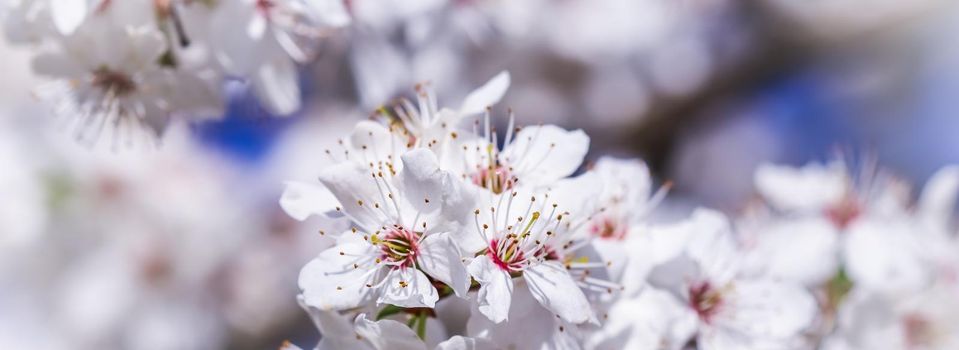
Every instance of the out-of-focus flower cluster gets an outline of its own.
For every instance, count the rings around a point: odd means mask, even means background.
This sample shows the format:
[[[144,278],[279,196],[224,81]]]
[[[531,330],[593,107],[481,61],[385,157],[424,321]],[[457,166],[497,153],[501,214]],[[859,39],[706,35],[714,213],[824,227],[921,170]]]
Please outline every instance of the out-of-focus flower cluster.
[[[313,257],[316,249],[330,243],[288,217],[276,206],[277,184],[285,177],[298,176],[298,169],[274,167],[271,174],[245,174],[244,169],[192,139],[183,124],[174,124],[164,138],[163,148],[151,152],[121,154],[92,151],[54,132],[3,121],[0,162],[2,166],[0,230],[0,307],[6,310],[0,318],[5,331],[0,334],[0,348],[75,349],[197,349],[226,348],[243,339],[259,339],[279,331],[300,313],[294,299],[297,268]],[[288,147],[280,145],[273,159],[300,157]],[[299,147],[305,145],[291,134],[290,143]],[[36,147],[36,139],[45,139],[44,147]]]
[[[256,0],[220,1],[164,0],[113,1],[109,0],[24,0],[11,2],[5,10],[5,32],[9,41],[37,47],[38,52],[33,62],[33,70],[54,80],[37,89],[37,95],[50,104],[56,114],[74,123],[78,139],[94,144],[108,134],[114,143],[152,142],[163,131],[173,116],[194,120],[222,117],[223,105],[221,87],[225,78],[234,77],[248,81],[262,105],[273,114],[290,114],[301,107],[296,62],[306,62],[314,55],[323,38],[350,21],[342,1]]]

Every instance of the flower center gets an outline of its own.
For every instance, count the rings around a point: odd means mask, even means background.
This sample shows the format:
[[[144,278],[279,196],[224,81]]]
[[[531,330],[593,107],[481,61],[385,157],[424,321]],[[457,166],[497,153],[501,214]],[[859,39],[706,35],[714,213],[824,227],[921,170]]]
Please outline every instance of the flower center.
[[[906,345],[911,348],[924,347],[934,345],[934,338],[935,336],[932,323],[922,316],[915,314],[909,314],[903,317],[902,322],[905,337]]]
[[[603,216],[593,220],[590,227],[589,232],[595,237],[608,240],[623,240],[626,236],[626,227],[619,222],[607,216]]]
[[[255,8],[265,17],[269,17],[270,12],[275,6],[276,8],[276,3],[272,0],[257,0],[255,4]]]
[[[396,228],[390,231],[381,239],[374,239],[374,243],[380,245],[381,249],[381,258],[395,268],[406,268],[415,266],[415,260],[418,253],[418,247],[420,234],[406,229]]]
[[[112,4],[112,0],[103,0],[96,6],[95,11],[97,13],[102,13],[106,11]]]
[[[689,305],[705,323],[710,323],[712,319],[718,312],[722,306],[723,301],[721,291],[715,288],[708,282],[693,283],[689,288]]]
[[[472,179],[473,183],[481,187],[488,189],[494,193],[499,194],[511,189],[515,181],[512,177],[509,168],[502,165],[496,164],[498,165],[482,168],[477,172],[472,175]]]
[[[487,254],[494,263],[503,270],[509,272],[520,272],[527,259],[524,252],[520,248],[520,241],[514,238],[506,238],[504,239],[494,239],[490,241],[490,245]]]
[[[862,212],[861,207],[856,199],[851,196],[845,196],[838,204],[826,209],[826,215],[835,226],[841,229],[847,228],[850,223],[860,216]]]
[[[130,77],[123,73],[114,71],[104,67],[96,69],[93,73],[92,85],[103,91],[115,93],[118,96],[122,96],[131,93],[136,89],[136,85]]]

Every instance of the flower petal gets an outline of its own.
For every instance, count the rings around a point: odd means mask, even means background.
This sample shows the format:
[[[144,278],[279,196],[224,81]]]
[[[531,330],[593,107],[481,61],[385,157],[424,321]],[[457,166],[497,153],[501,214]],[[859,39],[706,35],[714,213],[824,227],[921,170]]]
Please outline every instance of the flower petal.
[[[379,123],[366,120],[357,123],[350,135],[350,143],[353,148],[352,152],[358,152],[362,159],[371,162],[392,161],[391,157],[393,153],[400,149],[405,149],[406,145],[406,141],[398,140],[395,134],[391,133],[386,127]]]
[[[259,17],[254,7],[243,1],[224,1],[217,4],[216,10],[212,12],[209,18],[209,40],[218,61],[228,73],[245,76],[253,72],[277,49],[274,42],[263,40],[262,36],[258,37],[250,36],[246,30],[237,30],[237,28],[248,28],[254,23],[255,17]]]
[[[582,348],[578,340],[578,327],[555,317],[550,311],[542,307],[533,297],[522,279],[518,279],[518,287],[512,295],[512,306],[510,307],[508,321],[494,322],[478,312],[473,312],[467,323],[466,335],[486,339],[495,344],[498,349],[554,349],[573,350]]]
[[[903,292],[917,290],[925,286],[930,280],[932,272],[925,258],[926,253],[920,243],[911,222],[900,220],[887,220],[868,217],[856,220],[846,233],[842,252],[843,262],[850,277],[856,285],[867,290],[885,292]]]
[[[474,338],[459,336],[455,336],[441,343],[434,349],[439,350],[498,350],[493,343],[487,340],[480,338]]]
[[[843,165],[839,163],[834,163],[826,166],[815,164],[810,164],[798,169],[793,167],[765,164],[758,167],[755,174],[755,185],[759,193],[775,207],[781,210],[792,210],[812,212],[820,211],[831,203],[837,202],[845,195],[847,188],[847,179]]]
[[[929,179],[924,187],[919,200],[918,209],[917,213],[933,228],[941,230],[948,230],[949,225],[959,192],[959,166],[950,166],[939,170]]]
[[[90,4],[88,0],[50,0],[50,14],[54,24],[60,34],[67,35],[74,33],[79,26],[83,23],[88,14]]]
[[[401,174],[401,190],[406,198],[414,208],[423,213],[429,213],[441,209],[443,198],[443,185],[445,177],[444,172],[440,170],[438,160],[431,150],[419,148],[405,154],[401,157],[403,164],[403,170]]]
[[[356,338],[353,323],[345,316],[335,311],[325,311],[310,306],[306,304],[302,295],[298,295],[297,300],[301,307],[306,310],[312,320],[320,332],[321,338],[315,349],[321,350],[344,349],[371,349],[367,344]],[[289,349],[300,349],[294,346]]]
[[[347,215],[359,225],[367,229],[376,228],[382,225],[383,218],[380,211],[374,211],[372,207],[383,198],[378,192],[374,179],[369,171],[352,162],[344,162],[330,167],[320,175],[319,179],[340,203],[340,211]]]
[[[768,281],[737,281],[729,292],[724,294],[723,305],[713,321],[715,325],[714,335],[706,337],[710,342],[728,342],[736,338],[748,339],[754,347],[761,343],[770,343],[785,342],[784,345],[791,341],[812,325],[818,311],[815,299],[800,285]],[[721,349],[717,346],[712,348]]]
[[[450,286],[459,297],[465,298],[469,290],[470,278],[456,245],[448,233],[435,233],[427,236],[421,243],[419,249],[419,255],[417,259],[418,266],[430,276]]]
[[[523,275],[527,282],[530,291],[534,298],[547,309],[556,314],[565,321],[577,324],[595,319],[590,304],[582,291],[567,271],[559,262],[548,261],[531,266],[524,271]]]
[[[393,320],[382,320],[374,322],[366,318],[366,314],[359,314],[354,322],[355,326],[356,334],[362,337],[368,342],[377,350],[425,350],[426,346],[409,327]]]
[[[756,241],[756,245],[747,256],[748,261],[745,265],[754,269],[763,274],[772,278],[798,282],[811,287],[819,286],[834,276],[839,266],[839,233],[832,223],[820,216],[780,220],[768,226],[764,226]]]
[[[581,165],[589,147],[589,138],[582,130],[568,131],[553,125],[527,127],[521,130],[510,145],[506,146],[501,155],[512,168],[517,177],[526,185],[532,186],[549,184],[555,181],[569,176],[575,172]]]
[[[423,272],[414,268],[403,268],[390,271],[386,278],[381,295],[376,303],[386,303],[407,308],[424,307],[433,308],[438,298],[438,292]]]
[[[297,220],[302,221],[313,215],[326,215],[334,210],[339,203],[330,191],[325,187],[303,182],[290,181],[286,183],[286,187],[280,199],[279,204],[284,211],[293,218]]]
[[[296,112],[301,106],[301,100],[297,70],[295,65],[288,57],[276,56],[266,62],[257,69],[252,78],[254,92],[260,102],[267,111],[274,115],[285,116]]]
[[[509,274],[497,266],[486,256],[482,255],[474,259],[468,267],[469,274],[481,284],[477,297],[478,311],[495,323],[499,323],[507,320],[509,312],[513,290],[513,283]]]
[[[362,258],[376,253],[371,251],[372,247],[349,243],[341,244],[321,252],[319,256],[304,266],[300,272],[298,283],[302,292],[304,303],[322,310],[341,310],[359,306],[372,298],[372,289],[366,286],[375,276],[369,273],[370,269],[380,268]]]
[[[510,73],[504,70],[492,78],[486,83],[472,92],[465,98],[460,110],[461,115],[469,115],[483,112],[486,108],[495,104],[503,97],[510,84]]]
[[[77,61],[77,59],[68,55],[57,53],[41,53],[36,55],[31,63],[34,72],[37,74],[55,77],[74,78],[79,76],[84,73],[84,69]]]
[[[690,220],[694,226],[692,235],[687,242],[685,251],[688,257],[697,263],[705,277],[714,283],[723,284],[731,280],[739,269],[741,261],[733,235],[731,226],[726,216],[720,212],[713,210],[700,208],[695,211]]]
[[[305,3],[313,10],[309,12],[315,15],[319,21],[328,26],[336,27],[340,27],[348,25],[352,21],[349,11],[346,6],[346,2],[341,0],[314,0]]]

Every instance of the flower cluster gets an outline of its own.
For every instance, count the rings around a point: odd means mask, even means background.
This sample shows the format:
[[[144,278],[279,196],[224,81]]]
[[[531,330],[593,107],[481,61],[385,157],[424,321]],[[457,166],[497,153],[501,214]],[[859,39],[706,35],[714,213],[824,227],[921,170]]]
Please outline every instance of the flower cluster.
[[[300,270],[300,304],[311,314],[323,337],[317,348],[421,349],[426,348],[565,349],[588,348],[653,348],[658,346],[679,349],[694,341],[704,348],[792,346],[804,340],[816,317],[816,299],[800,284],[748,272],[734,227],[721,213],[702,208],[678,224],[653,224],[649,215],[665,195],[667,186],[655,191],[648,169],[640,161],[602,158],[574,177],[588,152],[589,138],[581,131],[568,131],[552,125],[516,127],[511,114],[504,130],[495,127],[490,107],[502,97],[509,84],[509,75],[503,72],[469,95],[459,109],[439,108],[428,86],[417,86],[417,102],[401,101],[392,109],[382,108],[371,120],[359,122],[351,134],[323,152],[332,164],[319,176],[319,183],[290,182],[280,202],[289,215],[301,220],[313,215],[336,217],[349,222],[349,229],[339,232],[320,230],[318,234],[335,237],[336,243]]]
[[[931,177],[914,202],[906,183],[875,169],[873,161],[856,168],[842,160],[826,164],[810,164],[800,168],[767,165],[759,168],[755,177],[757,190],[767,203],[747,212],[742,221],[742,250],[747,257],[747,269],[752,273],[803,284],[817,296],[820,316],[815,328],[810,331],[818,346],[824,349],[948,349],[959,345],[959,333],[955,321],[959,314],[959,286],[956,279],[957,263],[953,213],[959,182],[959,170],[954,167],[943,168]]]
[[[247,80],[266,111],[280,115],[292,113],[301,106],[296,64],[311,57],[322,38],[350,21],[342,1],[258,0],[15,0],[5,10],[5,31],[10,41],[33,46],[39,51],[33,62],[34,72],[54,79],[36,90],[36,95],[50,104],[57,115],[72,119],[79,140],[95,144],[104,132],[112,133],[113,142],[134,142],[146,135],[148,140],[154,140],[174,116],[192,120],[222,116],[221,85],[225,78],[234,77]]]

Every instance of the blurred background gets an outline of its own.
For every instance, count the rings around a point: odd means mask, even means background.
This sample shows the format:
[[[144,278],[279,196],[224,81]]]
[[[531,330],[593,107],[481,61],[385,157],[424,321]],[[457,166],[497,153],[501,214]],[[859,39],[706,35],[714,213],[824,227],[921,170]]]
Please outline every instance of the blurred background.
[[[940,166],[959,162],[959,64],[959,5],[946,0],[673,0],[434,0],[409,3],[401,0],[354,0],[349,3],[354,23],[324,40],[318,58],[300,69],[304,106],[292,116],[268,116],[242,80],[227,83],[226,117],[219,121],[172,126],[156,149],[98,150],[80,145],[32,94],[45,80],[31,74],[31,51],[3,44],[0,56],[4,69],[0,92],[0,349],[215,349],[273,349],[285,338],[304,344],[317,333],[294,300],[298,269],[331,242],[316,233],[335,224],[318,219],[298,223],[285,215],[276,204],[286,180],[312,180],[325,165],[322,151],[380,106],[414,94],[414,83],[429,82],[442,106],[458,106],[465,94],[503,69],[513,74],[509,92],[493,113],[503,125],[510,107],[521,124],[554,123],[569,129],[583,128],[592,138],[589,160],[604,154],[645,159],[661,182],[672,181],[673,204],[698,203],[737,213],[753,198],[753,171],[762,162],[797,164],[831,159],[838,154],[875,157],[889,171],[919,185]]]

